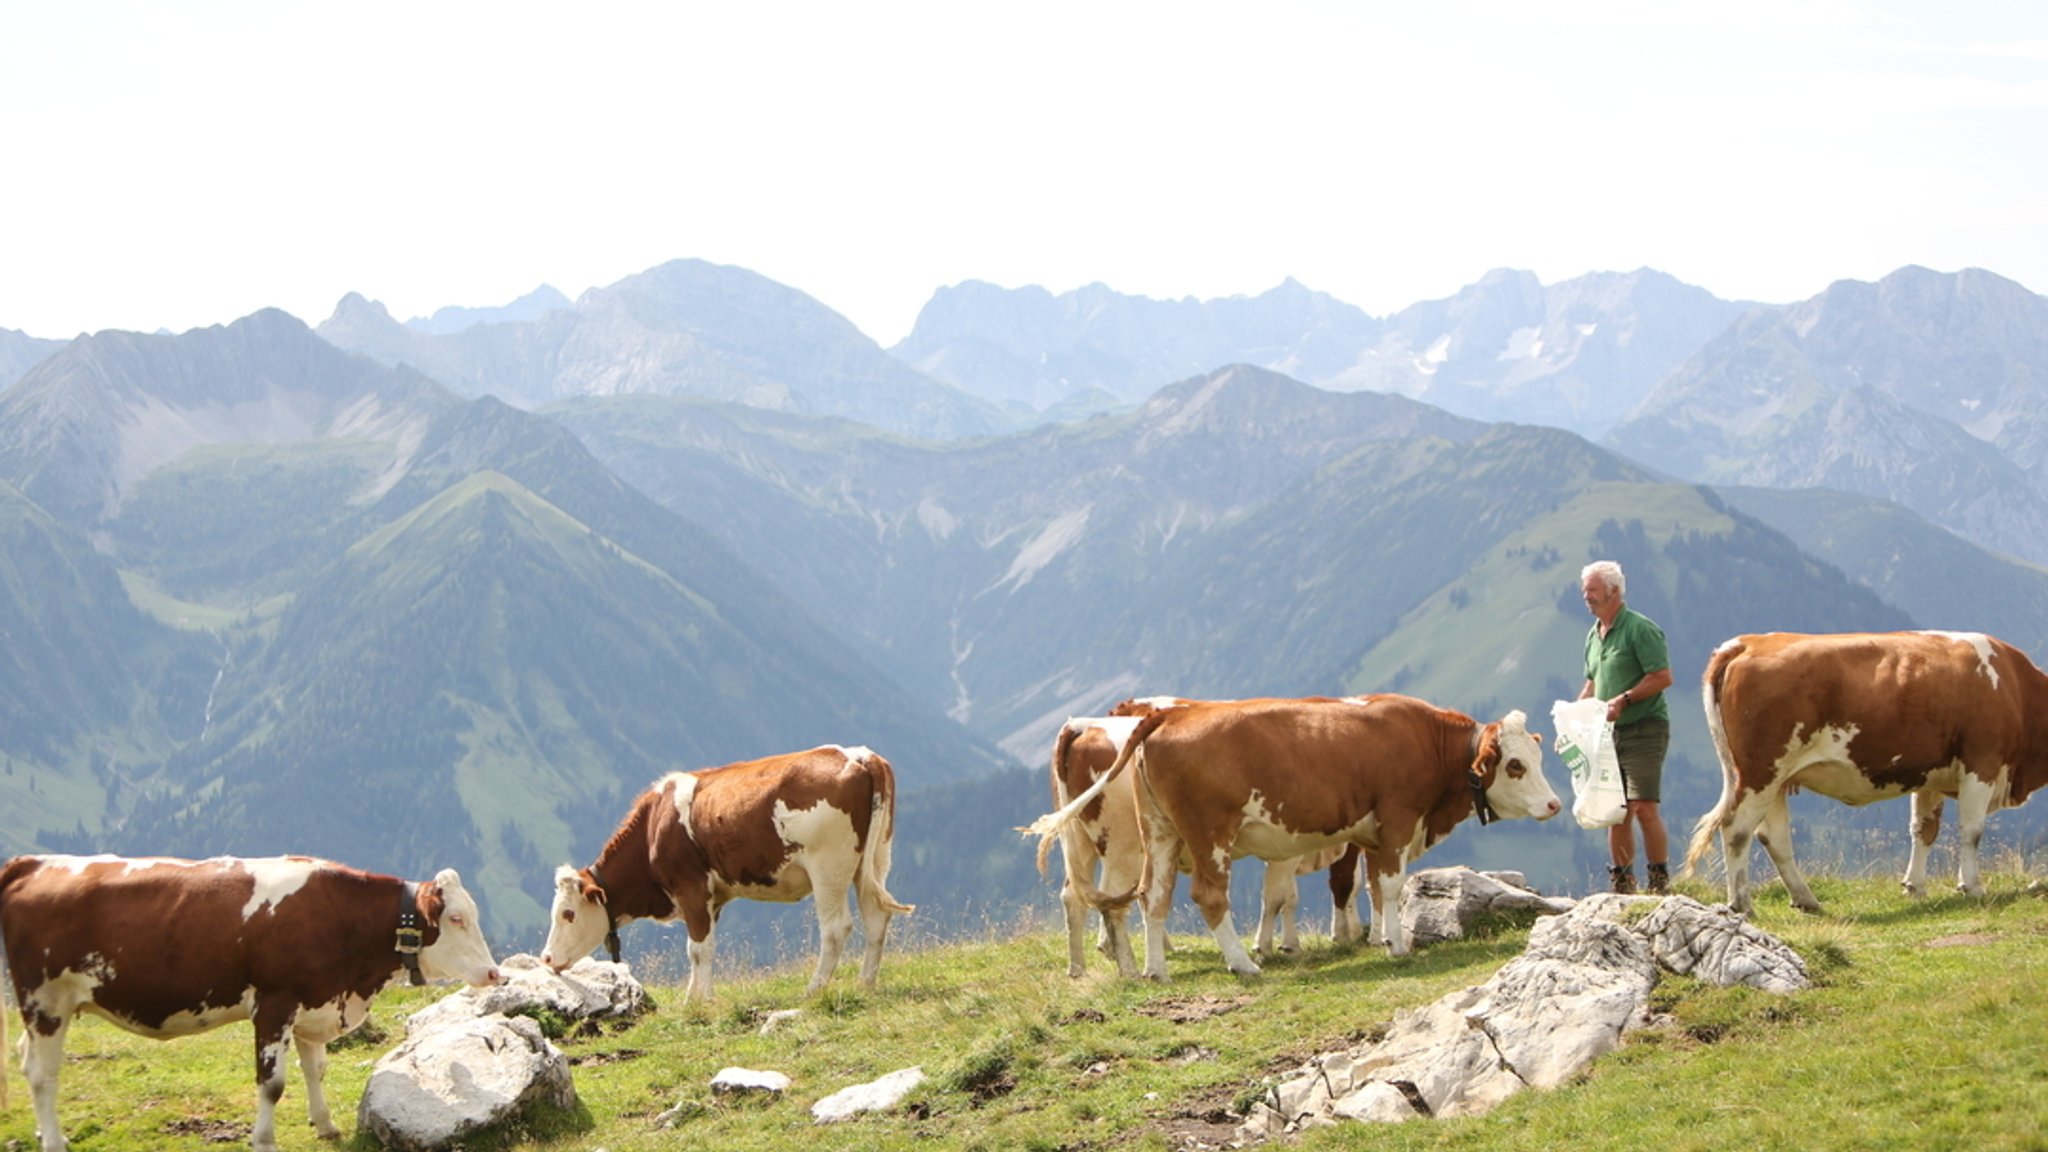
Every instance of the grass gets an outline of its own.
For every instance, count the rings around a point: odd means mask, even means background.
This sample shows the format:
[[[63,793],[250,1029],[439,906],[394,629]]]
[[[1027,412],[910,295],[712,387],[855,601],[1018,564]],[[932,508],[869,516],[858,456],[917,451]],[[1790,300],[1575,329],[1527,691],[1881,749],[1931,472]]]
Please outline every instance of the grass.
[[[1526,932],[1511,926],[1490,937],[1436,945],[1403,960],[1319,940],[1251,980],[1229,976],[1206,937],[1176,937],[1169,985],[1122,981],[1101,961],[1080,981],[1066,978],[1063,936],[1046,930],[980,943],[915,945],[890,953],[878,991],[860,992],[850,962],[820,997],[804,998],[805,963],[766,973],[722,972],[715,1003],[687,1008],[672,981],[649,987],[659,1009],[629,1024],[574,1031],[557,1042],[575,1062],[580,1106],[465,1142],[468,1152],[507,1148],[643,1150],[696,1146],[724,1149],[1176,1149],[1227,1137],[1246,1103],[1311,1055],[1374,1035],[1396,1012],[1485,979],[1522,948]],[[1777,884],[1759,890],[1756,922],[1802,952],[1818,984],[1786,998],[1665,977],[1653,1006],[1662,1019],[1562,1089],[1516,1096],[1484,1118],[1312,1130],[1294,1148],[1724,1151],[1729,1148],[1870,1149],[2048,1149],[2048,900],[2016,872],[1998,872],[1983,899],[1951,894],[1909,903],[1886,879],[1815,878],[1827,915],[1791,912]],[[245,1141],[254,1097],[247,1025],[160,1045],[87,1018],[73,1026],[59,1108],[75,1150],[203,1148],[211,1137]],[[404,1018],[442,992],[392,988],[372,1015],[382,1040],[337,1046],[328,1081],[345,1149],[368,1152],[375,1142],[354,1132],[353,1111],[372,1062],[402,1034]],[[808,1106],[833,1091],[916,1064],[928,1077],[899,1110],[820,1130]],[[714,1097],[708,1082],[727,1066],[786,1072],[794,1083],[781,1100]],[[277,1119],[283,1149],[334,1148],[312,1137],[295,1068]],[[33,1148],[25,1085],[12,1070],[0,1149]],[[790,1006],[804,1014],[763,1035],[765,1013]],[[1682,890],[1712,900],[1708,886],[1688,882]]]

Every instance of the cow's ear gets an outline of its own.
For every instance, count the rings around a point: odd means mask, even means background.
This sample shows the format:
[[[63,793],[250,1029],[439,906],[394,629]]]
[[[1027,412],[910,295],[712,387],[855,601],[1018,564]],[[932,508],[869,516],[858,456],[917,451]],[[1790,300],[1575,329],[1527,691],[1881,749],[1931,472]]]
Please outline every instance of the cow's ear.
[[[1489,723],[1480,728],[1479,749],[1473,765],[1474,772],[1489,774],[1496,770],[1502,757],[1502,749],[1499,723]]]
[[[417,907],[424,924],[429,927],[438,927],[447,906],[447,900],[442,880],[438,876],[435,881],[420,885],[417,894]],[[445,877],[453,874],[445,871],[440,876]]]
[[[601,906],[607,904],[607,894],[603,888],[585,877],[582,886],[581,893],[584,899]]]

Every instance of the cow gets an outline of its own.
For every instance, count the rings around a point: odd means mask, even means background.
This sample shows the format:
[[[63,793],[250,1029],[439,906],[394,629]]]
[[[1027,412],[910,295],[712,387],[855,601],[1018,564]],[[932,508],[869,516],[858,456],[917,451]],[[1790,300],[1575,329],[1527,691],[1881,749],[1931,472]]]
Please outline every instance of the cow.
[[[860,977],[864,987],[875,988],[890,917],[915,910],[895,900],[886,889],[893,837],[894,779],[890,762],[866,747],[829,746],[665,776],[640,795],[589,868],[559,868],[542,963],[559,972],[592,953],[601,941],[618,958],[617,927],[638,918],[685,920],[689,968],[685,1002],[711,1000],[716,924],[723,906],[736,899],[792,903],[816,892],[821,948],[807,994],[820,992],[836,967],[853,926],[846,899],[850,889],[860,909],[867,949]]]
[[[1402,870],[1467,816],[1549,819],[1561,806],[1541,770],[1542,745],[1518,710],[1489,725],[1407,696],[1379,694],[1338,700],[1265,699],[1193,704],[1163,710],[1141,721],[1109,771],[1067,805],[1026,828],[1049,853],[1053,837],[1129,768],[1138,773],[1133,785],[1146,841],[1141,897],[1147,932],[1146,978],[1165,980],[1166,920],[1176,863],[1185,859],[1191,873],[1191,893],[1232,972],[1255,976],[1260,970],[1234,932],[1229,908],[1229,868],[1234,857],[1286,860],[1348,842],[1360,848],[1381,894],[1377,904],[1392,956],[1409,951],[1398,911]]]
[[[2019,804],[2048,781],[2048,678],[2018,649],[1985,634],[1926,631],[1819,635],[1781,633],[1738,635],[1715,650],[1703,672],[1703,704],[1724,780],[1721,797],[1695,826],[1683,868],[1689,874],[1720,835],[1729,906],[1749,912],[1748,851],[1752,837],[1762,841],[1797,909],[1821,911],[1794,857],[1786,795],[1798,787],[1857,806],[1910,793],[1912,844],[1902,886],[1909,895],[1920,895],[1945,796],[1957,799],[1959,827],[1959,889],[1980,893],[1979,847],[1989,812]]]
[[[322,1138],[338,1138],[323,1090],[328,1043],[364,1022],[373,995],[403,968],[414,982],[452,980],[487,987],[501,978],[480,926],[477,905],[453,869],[421,884],[307,857],[182,859],[27,854],[0,865],[0,928],[23,1026],[22,1057],[43,1152],[60,1152],[68,1146],[56,1118],[58,1078],[68,1027],[79,1012],[95,1014],[141,1036],[169,1040],[244,1019],[254,1022],[257,1113],[250,1143],[259,1152],[275,1150],[274,1107],[284,1093],[286,1043],[296,1046],[313,1125]]]
[[[1143,845],[1131,788],[1115,786],[1082,811],[1059,835],[1065,872],[1060,893],[1069,942],[1069,977],[1078,978],[1085,973],[1087,918],[1091,909],[1101,916],[1100,950],[1128,977],[1137,971],[1128,933],[1127,914],[1142,875]],[[1115,706],[1108,717],[1069,718],[1058,734],[1051,757],[1050,773],[1054,807],[1061,807],[1108,771],[1139,719],[1161,709],[1192,702],[1184,697],[1129,698]],[[1293,860],[1268,862],[1265,874],[1256,949],[1262,957],[1272,954],[1277,922],[1283,951],[1298,951],[1298,877],[1329,868],[1333,903],[1332,938],[1343,942],[1359,936],[1358,920],[1349,903],[1355,887],[1355,853],[1344,859],[1341,847]]]
[[[1069,977],[1078,978],[1085,974],[1085,944],[1089,911],[1100,913],[1102,930],[1101,949],[1126,977],[1137,971],[1128,931],[1128,910],[1142,874],[1142,850],[1135,800],[1128,787],[1109,789],[1065,827],[1059,836],[1065,870],[1060,893],[1069,944]],[[1062,807],[1105,774],[1140,719],[1134,715],[1093,718],[1071,718],[1060,728],[1051,757],[1050,771],[1054,806]],[[1046,859],[1041,855],[1039,863],[1043,874]]]

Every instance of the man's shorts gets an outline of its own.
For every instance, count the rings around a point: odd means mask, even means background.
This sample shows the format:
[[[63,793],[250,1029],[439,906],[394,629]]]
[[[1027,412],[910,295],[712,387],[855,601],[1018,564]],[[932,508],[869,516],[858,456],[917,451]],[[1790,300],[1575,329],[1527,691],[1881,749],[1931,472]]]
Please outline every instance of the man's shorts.
[[[1627,798],[1631,801],[1661,802],[1661,773],[1669,742],[1669,720],[1651,717],[1626,725],[1617,725],[1614,731],[1615,746]]]

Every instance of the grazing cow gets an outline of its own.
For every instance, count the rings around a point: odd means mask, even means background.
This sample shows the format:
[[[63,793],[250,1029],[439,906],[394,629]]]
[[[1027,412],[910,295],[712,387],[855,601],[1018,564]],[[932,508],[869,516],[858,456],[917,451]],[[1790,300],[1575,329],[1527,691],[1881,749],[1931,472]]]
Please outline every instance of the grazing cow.
[[[664,777],[639,797],[590,868],[559,868],[542,963],[560,972],[605,943],[617,960],[617,926],[642,917],[665,921],[681,915],[687,928],[690,969],[685,1000],[710,999],[716,923],[723,906],[736,898],[792,903],[816,892],[821,948],[808,993],[817,994],[834,971],[853,926],[846,895],[851,889],[861,911],[866,944],[861,983],[874,988],[891,915],[913,911],[888,893],[894,814],[894,776],[888,761],[868,748],[825,747]]]
[[[1542,744],[1518,710],[1489,725],[1405,696],[1387,694],[1339,700],[1255,700],[1189,704],[1161,711],[1141,721],[1108,773],[1066,806],[1038,820],[1027,831],[1041,837],[1040,853],[1049,852],[1052,838],[1131,765],[1147,850],[1141,883],[1148,941],[1144,976],[1165,980],[1166,923],[1176,862],[1188,863],[1193,896],[1232,971],[1247,975],[1259,972],[1230,923],[1229,863],[1241,855],[1283,861],[1347,842],[1359,846],[1380,889],[1379,908],[1393,956],[1408,952],[1398,912],[1402,870],[1476,809],[1482,817],[1552,817],[1561,807],[1541,770]]]
[[[1902,886],[1913,896],[1924,889],[1928,851],[1937,835],[1944,796],[1957,799],[1959,823],[1959,888],[1979,893],[1979,846],[1989,812],[2021,803],[2048,779],[2048,679],[2022,652],[1999,640],[1976,633],[1906,632],[1881,634],[1806,635],[1785,633],[1737,636],[1717,648],[1703,673],[1703,703],[1724,776],[1721,798],[1695,827],[1684,866],[1690,872],[1720,832],[1729,904],[1738,911],[1749,911],[1748,850],[1752,837],[1762,841],[1797,908],[1816,913],[1820,908],[1794,859],[1786,794],[1799,787],[1857,806],[1910,793],[1913,840]]]
[[[190,1035],[236,1020],[254,1021],[258,1096],[252,1146],[260,1152],[275,1149],[274,1106],[284,1093],[286,1042],[296,1045],[312,1123],[323,1138],[338,1138],[324,1094],[327,1043],[363,1023],[372,997],[402,967],[414,978],[492,985],[500,978],[481,929],[476,904],[452,869],[418,884],[305,857],[189,860],[100,856],[21,856],[0,867],[0,930],[24,1027],[23,1060],[43,1152],[66,1149],[56,1112],[58,1078],[68,1026],[78,1012],[93,1013],[142,1036],[161,1039]]]

